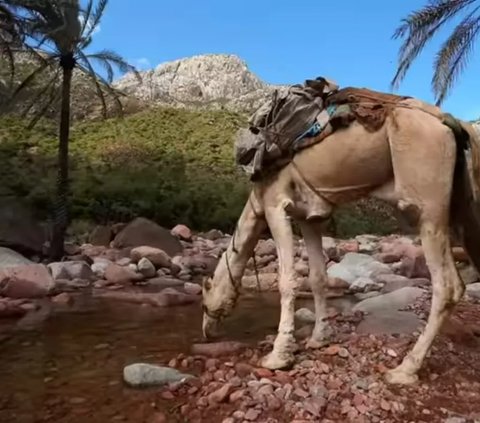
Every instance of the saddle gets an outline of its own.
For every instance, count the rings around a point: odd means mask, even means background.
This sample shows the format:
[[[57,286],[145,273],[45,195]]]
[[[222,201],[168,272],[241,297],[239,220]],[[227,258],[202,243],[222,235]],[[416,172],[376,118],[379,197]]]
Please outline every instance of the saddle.
[[[355,120],[371,132],[375,132],[382,127],[389,112],[401,103],[405,107],[419,108],[431,114],[441,116],[440,110],[411,97],[385,93],[363,88],[348,87],[340,89],[337,84],[322,77],[312,80],[306,80],[304,84],[291,85],[286,91],[275,90],[269,100],[264,104],[250,117],[248,128],[243,128],[237,131],[234,148],[235,161],[249,175],[251,180],[257,180],[279,170],[290,162],[298,151],[320,142],[338,129],[347,127]]]

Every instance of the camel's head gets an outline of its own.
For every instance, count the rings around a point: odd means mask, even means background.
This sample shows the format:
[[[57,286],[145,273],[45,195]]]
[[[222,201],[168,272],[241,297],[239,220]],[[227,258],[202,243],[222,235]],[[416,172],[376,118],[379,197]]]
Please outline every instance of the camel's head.
[[[219,327],[221,322],[230,315],[236,304],[239,295],[234,282],[231,278],[229,273],[222,272],[218,267],[213,277],[206,279],[203,283],[202,296],[203,294],[203,333],[206,338],[213,338],[219,335]]]

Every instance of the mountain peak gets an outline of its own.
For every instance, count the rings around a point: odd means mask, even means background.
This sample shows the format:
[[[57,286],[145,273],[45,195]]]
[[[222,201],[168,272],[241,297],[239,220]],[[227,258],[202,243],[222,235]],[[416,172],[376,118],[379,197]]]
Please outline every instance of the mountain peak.
[[[277,87],[266,83],[250,71],[245,61],[233,54],[203,54],[175,60],[158,65],[155,69],[140,72],[143,80],[140,84],[132,74],[127,74],[116,82],[117,87],[130,95],[150,103],[180,107],[211,108],[224,108],[234,110],[252,110],[261,105],[269,94]]]

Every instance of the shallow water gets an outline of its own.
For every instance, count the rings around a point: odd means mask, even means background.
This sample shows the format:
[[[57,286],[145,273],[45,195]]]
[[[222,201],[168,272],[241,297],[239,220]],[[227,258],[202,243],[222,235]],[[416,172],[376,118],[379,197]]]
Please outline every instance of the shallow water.
[[[161,309],[80,295],[76,297],[74,306],[57,307],[42,321],[16,327],[9,338],[0,343],[0,422],[30,423],[35,422],[56,422],[103,423],[119,421],[124,422],[148,422],[147,416],[158,410],[165,411],[171,405],[160,401],[152,390],[136,390],[126,387],[122,382],[122,370],[125,365],[140,361],[166,365],[171,358],[182,352],[187,354],[192,343],[202,342],[201,327],[201,309],[199,304]],[[239,305],[225,327],[229,339],[253,343],[276,331],[279,315],[279,302],[276,294],[263,294],[254,298],[244,298]],[[330,305],[343,309],[349,306],[349,300],[330,300]],[[308,300],[300,302],[298,306],[310,305]]]

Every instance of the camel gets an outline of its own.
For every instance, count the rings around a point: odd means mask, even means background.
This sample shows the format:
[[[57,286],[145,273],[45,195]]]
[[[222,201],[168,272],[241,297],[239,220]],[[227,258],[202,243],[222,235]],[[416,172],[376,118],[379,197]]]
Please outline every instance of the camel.
[[[300,286],[294,270],[294,246],[292,221],[297,222],[305,243],[309,264],[309,280],[315,305],[315,326],[306,348],[318,348],[327,341],[331,331],[326,320],[326,305],[325,292],[327,280],[326,266],[322,249],[322,230],[324,221],[329,218],[336,206],[365,197],[377,198],[393,205],[417,222],[433,289],[431,307],[427,323],[412,349],[406,355],[400,365],[386,373],[386,381],[393,384],[411,384],[418,381],[418,372],[442,324],[464,294],[465,286],[456,269],[451,247],[454,235],[460,240],[475,267],[480,269],[480,218],[477,196],[480,180],[480,137],[473,125],[453,118],[449,120],[439,108],[414,98],[405,98],[389,107],[382,125],[373,131],[355,120],[345,127],[337,130],[318,143],[296,153],[290,162],[276,172],[253,183],[249,197],[238,220],[236,229],[226,251],[222,255],[212,276],[205,280],[202,287],[203,305],[203,334],[208,339],[215,337],[221,321],[231,314],[241,293],[241,281],[247,262],[267,225],[276,245],[279,263],[278,282],[281,309],[277,335],[271,352],[260,360],[259,365],[272,370],[289,368],[295,362],[294,316],[296,294]]]

